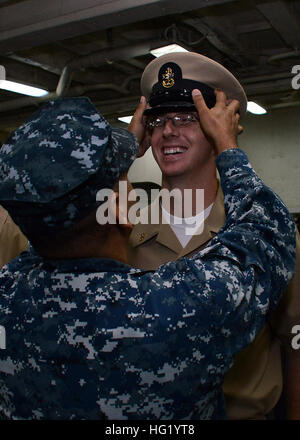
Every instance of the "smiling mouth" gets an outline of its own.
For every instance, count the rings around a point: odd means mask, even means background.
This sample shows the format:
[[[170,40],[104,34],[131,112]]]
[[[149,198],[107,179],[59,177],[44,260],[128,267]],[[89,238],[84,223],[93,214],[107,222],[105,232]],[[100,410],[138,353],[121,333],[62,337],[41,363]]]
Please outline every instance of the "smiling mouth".
[[[187,147],[179,146],[175,146],[177,147],[164,147],[163,150],[163,154],[167,156],[176,155],[184,153],[187,149]]]

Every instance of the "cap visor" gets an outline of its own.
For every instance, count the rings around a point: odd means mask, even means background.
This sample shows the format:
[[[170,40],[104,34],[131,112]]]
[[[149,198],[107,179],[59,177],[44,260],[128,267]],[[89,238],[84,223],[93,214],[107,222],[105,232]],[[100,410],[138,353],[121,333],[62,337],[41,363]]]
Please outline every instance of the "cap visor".
[[[154,115],[171,112],[178,111],[197,111],[195,106],[193,103],[181,102],[172,102],[174,103],[170,103],[158,105],[145,110],[144,113],[145,116]]]

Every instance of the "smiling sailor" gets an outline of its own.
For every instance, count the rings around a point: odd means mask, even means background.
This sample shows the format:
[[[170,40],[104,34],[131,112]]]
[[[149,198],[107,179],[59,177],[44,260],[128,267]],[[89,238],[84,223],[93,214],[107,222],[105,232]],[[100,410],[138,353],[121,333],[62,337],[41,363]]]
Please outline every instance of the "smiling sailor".
[[[141,93],[147,98],[149,108],[143,107],[147,128],[144,132],[144,144],[152,146],[153,155],[162,172],[162,188],[170,191],[180,188],[184,204],[184,190],[189,189],[194,191],[190,209],[191,214],[178,216],[171,204],[169,211],[158,198],[148,208],[148,219],[155,208],[159,211],[159,224],[136,225],[130,237],[130,244],[128,252],[130,265],[146,269],[155,269],[163,263],[176,260],[184,256],[190,256],[207,246],[225,223],[224,199],[222,189],[217,176],[215,163],[216,151],[211,138],[204,133],[198,121],[199,117],[192,98],[192,89],[200,89],[208,108],[212,108],[216,102],[215,88],[225,92],[228,102],[235,99],[240,103],[239,110],[241,124],[246,115],[247,99],[244,89],[236,77],[221,64],[198,53],[185,52],[168,54],[155,59],[147,65],[141,79]],[[285,390],[289,406],[294,410],[294,417],[300,418],[297,389],[294,385],[300,382],[300,362],[295,351],[291,351],[292,328],[300,322],[300,245],[298,236],[297,241],[297,268],[295,277],[284,294],[285,299],[277,309],[253,344],[237,357],[234,366],[225,378],[224,387],[228,417],[234,419],[263,419],[270,416],[280,397],[283,387],[282,379],[283,371],[281,357],[281,348],[283,346],[287,362],[287,371],[291,366],[294,373],[289,388]],[[204,203],[201,211],[197,209],[196,189],[204,190]],[[193,235],[187,232],[194,223],[198,226]],[[140,131],[144,130],[143,120],[140,119]]]

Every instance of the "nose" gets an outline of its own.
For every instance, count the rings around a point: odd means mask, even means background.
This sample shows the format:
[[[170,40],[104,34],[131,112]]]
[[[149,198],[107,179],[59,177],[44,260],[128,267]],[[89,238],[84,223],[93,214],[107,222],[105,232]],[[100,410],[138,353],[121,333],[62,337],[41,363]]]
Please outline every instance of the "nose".
[[[165,124],[163,128],[163,135],[164,137],[173,136],[178,136],[179,134],[179,132],[178,127],[176,127],[171,119],[168,119]]]

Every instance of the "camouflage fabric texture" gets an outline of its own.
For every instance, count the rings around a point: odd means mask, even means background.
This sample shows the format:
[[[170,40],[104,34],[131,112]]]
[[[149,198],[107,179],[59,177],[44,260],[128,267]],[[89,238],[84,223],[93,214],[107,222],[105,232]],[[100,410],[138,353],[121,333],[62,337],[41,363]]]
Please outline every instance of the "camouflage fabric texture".
[[[294,272],[295,258],[295,226],[286,208],[278,197],[259,179],[241,149],[231,149],[222,153],[216,160],[225,197],[226,223],[208,247],[193,256],[163,265],[155,272],[143,272],[116,261],[105,259],[44,260],[33,252],[26,253],[4,267],[0,275],[0,324],[6,328],[6,350],[0,350],[0,414],[3,419],[177,419],[226,419],[222,387],[223,377],[233,363],[234,355],[253,340],[264,323],[266,314],[274,308]]]
[[[48,233],[66,228],[85,217],[100,205],[96,200],[96,193],[103,188],[111,188],[122,173],[126,172],[138,154],[138,142],[133,134],[121,128],[112,128],[86,96],[78,98],[64,98],[49,102],[39,110],[24,124],[11,135],[0,150],[0,202],[9,212],[14,221],[19,225],[25,235],[30,238],[31,233],[42,233],[47,227]]]

